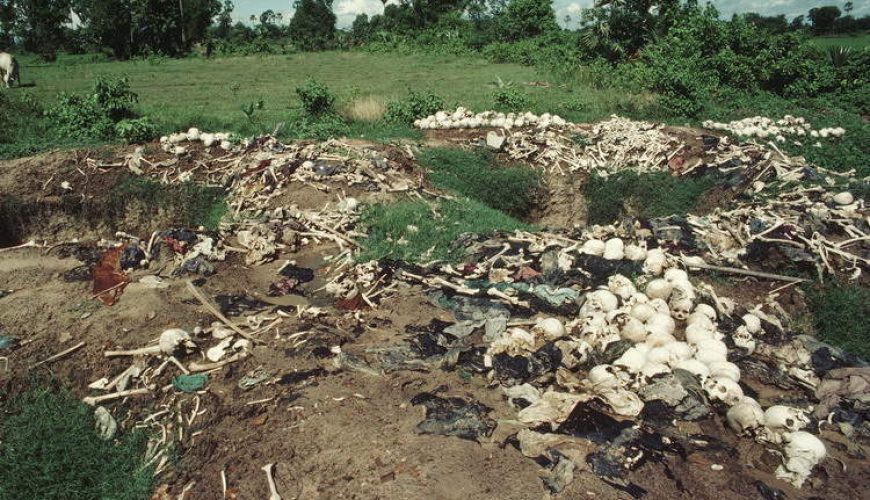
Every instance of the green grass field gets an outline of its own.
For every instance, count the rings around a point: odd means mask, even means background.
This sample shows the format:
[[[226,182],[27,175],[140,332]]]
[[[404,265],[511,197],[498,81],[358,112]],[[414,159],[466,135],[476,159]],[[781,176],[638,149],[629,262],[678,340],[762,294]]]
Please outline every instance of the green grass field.
[[[33,58],[22,58],[22,81],[33,86],[13,91],[29,93],[44,105],[53,102],[58,92],[87,91],[97,74],[129,77],[133,91],[139,94],[140,112],[151,117],[166,131],[195,126],[203,129],[251,132],[255,129],[270,130],[279,122],[286,121],[300,105],[294,89],[311,76],[325,83],[345,102],[353,96],[371,96],[386,101],[404,96],[408,89],[431,90],[444,97],[448,105],[461,105],[474,109],[493,108],[491,82],[499,79],[513,82],[529,95],[529,109],[540,112],[558,112],[576,120],[586,121],[606,116],[616,111],[626,97],[624,93],[609,89],[594,89],[581,84],[561,85],[551,82],[549,87],[527,86],[523,83],[547,80],[534,68],[510,64],[493,64],[481,59],[419,55],[373,54],[362,52],[324,52],[290,55],[277,55],[206,59],[201,58],[140,60],[121,62],[93,61],[93,56],[62,56],[56,63],[44,64]],[[257,112],[253,127],[241,110],[242,105],[260,100],[264,101],[264,109]],[[579,101],[585,104],[580,110],[568,110],[563,103]]]
[[[810,39],[812,43],[819,47],[824,48],[839,46],[851,47],[857,49],[870,47],[870,33],[863,33],[861,34],[834,36],[824,36],[814,37]]]

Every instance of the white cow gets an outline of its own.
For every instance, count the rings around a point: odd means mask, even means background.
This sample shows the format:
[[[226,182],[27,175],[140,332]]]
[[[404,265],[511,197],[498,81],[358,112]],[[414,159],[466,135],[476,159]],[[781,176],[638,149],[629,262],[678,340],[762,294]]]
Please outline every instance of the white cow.
[[[10,88],[13,83],[20,83],[19,68],[18,63],[15,58],[11,54],[4,52],[0,52],[0,76],[2,78],[6,88]]]

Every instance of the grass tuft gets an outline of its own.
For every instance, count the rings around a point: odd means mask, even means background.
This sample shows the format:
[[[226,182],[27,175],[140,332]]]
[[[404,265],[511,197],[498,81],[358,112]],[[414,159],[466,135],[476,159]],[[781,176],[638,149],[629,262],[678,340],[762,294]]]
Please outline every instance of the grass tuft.
[[[342,114],[349,120],[357,122],[370,123],[376,122],[382,119],[386,110],[386,106],[382,100],[374,96],[367,96],[365,97],[357,98],[345,105]]]
[[[133,432],[113,441],[103,441],[96,435],[92,408],[86,406],[66,392],[53,392],[45,388],[32,388],[4,406],[6,415],[1,424],[2,442],[0,446],[0,499],[110,499],[127,500],[148,498],[152,485],[152,468],[142,466],[145,435]]]
[[[221,188],[205,186],[191,182],[168,185],[164,185],[149,179],[134,177],[124,177],[113,189],[106,202],[109,214],[120,216],[131,203],[136,203],[149,213],[156,213],[161,210],[171,215],[178,223],[191,227],[202,226],[214,230],[227,210],[224,193]]]

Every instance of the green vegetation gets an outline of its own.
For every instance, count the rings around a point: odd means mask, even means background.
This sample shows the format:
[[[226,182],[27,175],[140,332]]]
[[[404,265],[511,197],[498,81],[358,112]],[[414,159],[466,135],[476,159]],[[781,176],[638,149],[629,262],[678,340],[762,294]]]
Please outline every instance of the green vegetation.
[[[439,96],[432,92],[418,92],[409,88],[407,96],[388,103],[385,115],[385,120],[390,123],[403,124],[407,125],[412,124],[414,120],[428,116],[444,109],[444,100]]]
[[[588,217],[590,223],[601,224],[610,223],[626,215],[648,218],[688,213],[692,210],[701,196],[715,184],[713,177],[675,177],[665,173],[639,174],[627,171],[606,178],[594,176],[589,177],[585,192],[588,202]]]
[[[813,322],[820,338],[864,359],[870,359],[870,324],[866,321],[870,313],[870,289],[857,285],[845,285],[829,284],[824,286],[820,285],[807,290],[808,302],[813,315]]]
[[[373,205],[363,213],[362,222],[369,236],[362,241],[363,251],[358,258],[363,261],[386,258],[411,262],[423,262],[455,259],[461,257],[461,249],[455,245],[461,234],[489,234],[500,231],[511,231],[519,229],[531,229],[528,225],[474,200],[464,199],[435,202],[416,201],[403,201],[389,205]]]
[[[223,189],[189,182],[166,185],[147,179],[132,176],[123,178],[111,191],[106,200],[105,210],[107,217],[122,217],[128,208],[143,210],[148,214],[167,213],[176,223],[191,227],[203,226],[209,229],[216,229],[220,220],[227,211]]]
[[[824,36],[814,37],[810,39],[810,43],[820,48],[839,47],[849,47],[855,49],[862,49],[870,47],[870,33],[863,33],[859,34],[855,34],[838,36]]]
[[[0,423],[0,499],[68,499],[75,498],[132,500],[149,498],[152,482],[152,468],[143,465],[144,437],[141,433],[128,434],[110,441],[103,441],[96,434],[92,408],[86,406],[64,391],[54,391],[44,388],[32,388],[4,405],[4,417]]]
[[[483,151],[473,151],[458,149],[426,149],[419,156],[420,163],[430,170],[428,178],[436,187],[480,202],[492,208],[518,218],[526,217],[533,206],[542,181],[538,172],[526,166],[499,167],[495,165],[491,154]]]

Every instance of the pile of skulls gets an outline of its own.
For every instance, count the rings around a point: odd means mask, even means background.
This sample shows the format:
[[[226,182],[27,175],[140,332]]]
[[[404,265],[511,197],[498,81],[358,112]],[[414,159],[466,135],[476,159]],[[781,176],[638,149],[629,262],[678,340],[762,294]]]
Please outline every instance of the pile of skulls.
[[[186,132],[182,132],[174,133],[168,136],[162,136],[160,139],[161,146],[164,151],[178,155],[183,155],[187,153],[187,148],[181,144],[192,142],[200,142],[207,148],[214,146],[218,146],[224,150],[228,151],[232,149],[233,143],[231,139],[232,135],[226,132],[211,133],[203,132],[196,128],[191,128]]]
[[[704,128],[727,131],[740,136],[753,137],[764,139],[771,138],[784,143],[788,136],[822,138],[832,137],[837,138],[841,137],[847,132],[841,127],[824,128],[816,130],[802,117],[794,117],[786,114],[782,119],[776,120],[766,117],[758,116],[722,123],[708,120],[703,122]]]
[[[540,116],[530,112],[520,113],[505,113],[493,111],[487,111],[475,113],[463,107],[459,107],[453,112],[440,111],[427,117],[413,121],[414,126],[422,130],[439,129],[465,129],[488,128],[501,128],[509,130],[513,128],[535,127],[539,129],[546,129],[552,127],[564,127],[569,124],[562,117],[545,113]]]
[[[720,410],[734,431],[765,443],[785,444],[785,460],[775,474],[799,487],[826,453],[823,442],[803,429],[809,422],[808,409],[776,404],[766,408],[742,391],[740,360],[749,357],[763,360],[790,377],[799,385],[813,390],[820,381],[812,374],[809,351],[797,342],[766,342],[767,336],[787,336],[779,318],[762,310],[765,306],[779,313],[782,309],[768,303],[747,311],[728,298],[717,296],[710,285],[694,282],[680,266],[685,259],[662,248],[646,249],[648,239],[619,235],[620,228],[596,228],[575,240],[561,235],[516,233],[504,239],[500,251],[496,240],[484,243],[483,257],[459,270],[447,264],[436,265],[420,276],[405,271],[399,276],[451,293],[499,302],[515,310],[528,310],[541,290],[562,297],[556,304],[568,320],[540,314],[531,328],[487,321],[486,347],[480,364],[488,369],[488,377],[499,381],[510,401],[521,401],[516,420],[528,429],[561,425],[579,404],[596,400],[621,417],[643,419],[645,406],[654,401],[672,407],[673,419],[695,420],[708,414],[711,408]],[[617,271],[621,265],[642,274],[633,281]],[[526,280],[539,281],[543,279],[553,285],[524,286]],[[571,286],[567,276],[577,276]]]

